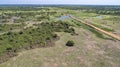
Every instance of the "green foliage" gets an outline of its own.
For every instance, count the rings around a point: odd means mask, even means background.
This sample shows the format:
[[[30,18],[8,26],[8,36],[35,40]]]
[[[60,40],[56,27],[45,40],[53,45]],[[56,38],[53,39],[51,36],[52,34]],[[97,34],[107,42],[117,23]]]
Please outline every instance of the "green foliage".
[[[15,29],[19,29],[23,28],[24,24],[17,25],[13,24],[0,24],[0,32],[3,32],[10,31]]]
[[[53,34],[53,38],[57,38],[58,37],[57,34]]]
[[[74,41],[69,40],[68,42],[67,40],[66,46],[74,46]]]
[[[21,18],[22,19],[14,19],[14,22],[17,23],[21,23],[25,21],[25,20]]]
[[[103,20],[107,20],[116,21],[120,21],[120,17],[118,16],[114,17],[106,18]]]
[[[69,30],[69,27],[70,25],[66,23],[61,21],[56,21],[58,22],[48,22],[35,25],[39,27],[35,28],[31,28],[25,29],[19,32],[9,32],[3,35],[0,35],[0,54],[4,53],[5,52],[10,50],[15,51],[16,51],[22,48],[25,48],[36,45],[43,46],[47,46],[46,42],[48,41],[46,40],[52,40],[52,39],[57,37],[56,33],[55,35],[54,32],[59,32],[57,31],[62,32],[66,30]]]

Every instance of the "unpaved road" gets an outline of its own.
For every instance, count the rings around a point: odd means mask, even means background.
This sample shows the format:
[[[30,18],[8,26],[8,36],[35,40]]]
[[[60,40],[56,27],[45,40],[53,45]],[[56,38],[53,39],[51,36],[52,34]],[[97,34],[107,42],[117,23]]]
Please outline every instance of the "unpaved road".
[[[120,36],[118,36],[112,33],[105,31],[104,30],[97,27],[84,21],[77,18],[73,16],[69,15],[71,18],[84,24],[95,29],[96,30],[100,31],[101,32],[114,38],[120,41]]]

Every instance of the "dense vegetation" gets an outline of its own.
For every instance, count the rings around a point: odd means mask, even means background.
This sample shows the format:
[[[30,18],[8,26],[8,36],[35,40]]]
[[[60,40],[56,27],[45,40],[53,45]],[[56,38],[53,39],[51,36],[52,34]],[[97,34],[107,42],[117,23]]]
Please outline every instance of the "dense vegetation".
[[[99,14],[112,15],[120,15],[120,6],[99,6],[95,5],[91,6],[88,5],[84,6],[80,5],[82,6],[77,5],[74,5],[70,6],[61,6],[59,7],[69,9],[78,10],[85,11],[87,13],[95,13]]]

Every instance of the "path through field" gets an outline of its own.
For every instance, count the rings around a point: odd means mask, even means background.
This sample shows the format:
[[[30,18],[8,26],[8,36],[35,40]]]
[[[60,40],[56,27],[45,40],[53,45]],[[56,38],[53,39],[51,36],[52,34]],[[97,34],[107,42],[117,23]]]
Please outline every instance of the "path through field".
[[[95,29],[96,30],[100,31],[101,32],[114,38],[120,41],[120,36],[118,36],[114,34],[103,30],[93,25],[81,20],[70,15],[71,18],[82,23]]]

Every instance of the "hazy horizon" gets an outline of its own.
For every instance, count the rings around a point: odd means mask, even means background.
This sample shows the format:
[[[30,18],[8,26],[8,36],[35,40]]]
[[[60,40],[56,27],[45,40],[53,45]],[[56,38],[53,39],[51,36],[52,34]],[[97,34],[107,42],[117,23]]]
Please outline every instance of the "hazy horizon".
[[[58,5],[57,4],[63,5],[61,4],[71,5],[75,4],[73,5],[120,5],[120,0],[84,0],[80,1],[70,0],[8,0],[10,1],[6,0],[2,0],[4,1],[0,1],[1,6],[3,4],[35,4],[42,5],[40,4],[45,5],[49,4],[52,5],[56,5],[54,4]]]

